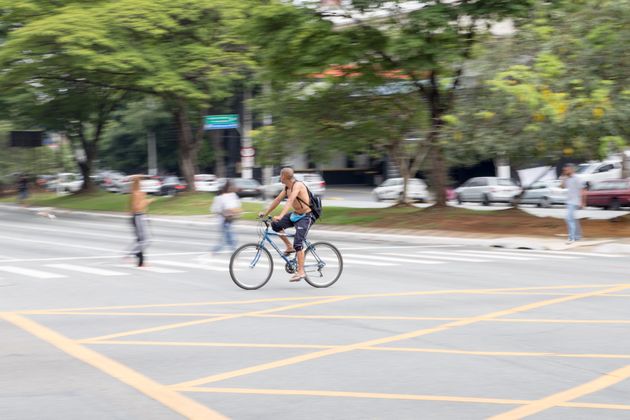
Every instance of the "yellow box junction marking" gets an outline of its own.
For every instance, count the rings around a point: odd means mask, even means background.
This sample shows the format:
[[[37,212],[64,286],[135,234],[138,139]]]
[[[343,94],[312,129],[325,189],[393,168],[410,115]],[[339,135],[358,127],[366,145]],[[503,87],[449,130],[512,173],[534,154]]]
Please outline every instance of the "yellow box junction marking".
[[[97,369],[130,386],[174,411],[190,419],[197,419],[220,420],[227,419],[223,415],[171,389],[148,378],[124,365],[83,346],[52,330],[20,315],[9,313],[0,313],[0,318],[52,345],[71,356]]]
[[[173,385],[174,389],[193,387],[260,372],[300,363],[311,360],[351,351],[361,347],[370,347],[418,337],[468,325],[489,319],[492,319],[560,303],[591,297],[606,293],[612,293],[629,288],[630,285],[617,285],[617,286],[609,288],[536,302],[490,313],[447,323],[430,328],[421,329],[407,333],[345,345],[310,353],[252,366],[245,368],[213,375]]]

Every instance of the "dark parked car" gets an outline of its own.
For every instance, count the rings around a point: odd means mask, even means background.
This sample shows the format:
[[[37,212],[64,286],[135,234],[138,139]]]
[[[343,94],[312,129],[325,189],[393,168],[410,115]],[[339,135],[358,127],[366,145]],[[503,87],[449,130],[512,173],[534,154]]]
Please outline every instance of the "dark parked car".
[[[236,194],[241,198],[246,197],[263,198],[264,193],[264,189],[260,183],[256,179],[236,178],[229,178],[236,190]],[[222,178],[218,180],[218,185],[219,189],[222,189],[226,182],[226,178]]]
[[[606,208],[612,210],[617,210],[624,206],[630,206],[630,181],[621,179],[622,180],[609,180],[593,184],[590,189],[586,193],[586,205],[589,206]]]
[[[165,176],[161,181],[161,185],[157,195],[165,195],[172,196],[177,194],[177,193],[185,191],[187,188],[187,184],[177,177],[173,176]]]

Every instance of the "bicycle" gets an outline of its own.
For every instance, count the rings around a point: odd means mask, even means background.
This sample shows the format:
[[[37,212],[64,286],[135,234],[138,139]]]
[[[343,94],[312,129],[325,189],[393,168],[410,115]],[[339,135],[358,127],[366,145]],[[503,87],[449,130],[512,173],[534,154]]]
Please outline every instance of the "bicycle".
[[[269,243],[285,263],[285,271],[290,274],[294,274],[297,270],[297,259],[286,256],[270,237],[283,235],[269,230],[271,225],[271,217],[260,219],[258,227],[259,242],[246,244],[238,248],[231,256],[229,267],[230,276],[236,285],[247,290],[254,290],[263,287],[271,278],[274,268],[274,262],[271,254],[265,245]],[[305,281],[314,287],[321,288],[329,287],[338,280],[343,270],[343,261],[340,251],[333,245],[326,242],[320,242],[312,243],[305,239],[305,260],[304,267],[306,274]],[[296,236],[293,234],[283,234],[290,238]]]

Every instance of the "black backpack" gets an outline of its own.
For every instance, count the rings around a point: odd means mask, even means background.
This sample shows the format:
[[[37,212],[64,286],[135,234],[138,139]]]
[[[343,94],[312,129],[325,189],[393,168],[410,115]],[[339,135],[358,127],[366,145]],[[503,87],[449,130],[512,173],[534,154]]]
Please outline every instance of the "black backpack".
[[[308,187],[304,184],[306,186],[309,197],[310,204],[304,203],[302,199],[298,196],[297,198],[302,204],[307,206],[311,209],[311,213],[312,213],[315,220],[317,220],[321,217],[322,211],[322,202],[321,197],[312,193]],[[285,187],[285,193],[288,197],[288,187]]]

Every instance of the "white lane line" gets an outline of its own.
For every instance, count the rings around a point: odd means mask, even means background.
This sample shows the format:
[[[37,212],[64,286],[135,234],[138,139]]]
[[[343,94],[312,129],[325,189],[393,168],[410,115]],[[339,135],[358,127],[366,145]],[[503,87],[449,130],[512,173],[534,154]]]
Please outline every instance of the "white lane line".
[[[184,271],[166,268],[149,266],[145,266],[140,268],[143,271],[154,272],[152,273],[169,274],[184,273]],[[138,268],[128,264],[127,265],[123,264],[117,264],[116,267],[131,269],[138,269]]]
[[[419,255],[425,258],[441,260],[449,261],[470,262],[491,262],[491,260],[487,260],[478,258],[472,258],[458,257],[437,255],[433,255],[427,252],[419,252],[415,254],[406,254],[384,253],[380,255],[385,255],[394,256],[398,255],[404,257],[417,258]]]
[[[385,257],[381,256],[373,255],[366,256],[357,254],[345,254],[344,257],[346,256],[352,258],[368,258],[372,261],[376,260],[380,261],[401,263],[420,264],[441,264],[445,263],[441,261],[430,261],[422,260],[415,258],[416,259],[408,258],[403,258]]]
[[[0,271],[9,272],[9,273],[25,275],[25,276],[43,279],[60,278],[67,277],[59,274],[52,273],[36,270],[12,266],[0,266]]]
[[[547,254],[546,251],[542,251],[536,254],[528,252],[514,251],[505,251],[501,250],[493,251],[488,251],[466,250],[461,251],[467,251],[480,253],[484,252],[490,255],[503,255],[525,257],[547,258],[560,259],[579,259],[575,256],[568,256],[552,254]]]
[[[70,264],[48,264],[45,266],[58,269],[90,274],[105,276],[118,276],[129,275],[126,273],[98,268],[82,266]]]
[[[215,267],[208,265],[188,263],[179,262],[171,261],[160,261],[162,260],[154,261],[152,259],[151,263],[154,264],[178,267],[196,269],[209,271],[213,271],[228,272],[227,264],[225,267]]]
[[[478,251],[459,250],[455,252],[452,252],[452,255],[468,257],[475,256],[480,257],[484,257],[496,259],[511,260],[530,261],[535,260],[537,256],[526,257],[514,256],[499,255],[499,252],[495,252],[489,251],[490,252]]]

